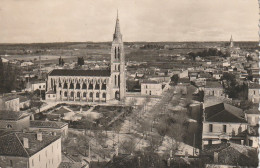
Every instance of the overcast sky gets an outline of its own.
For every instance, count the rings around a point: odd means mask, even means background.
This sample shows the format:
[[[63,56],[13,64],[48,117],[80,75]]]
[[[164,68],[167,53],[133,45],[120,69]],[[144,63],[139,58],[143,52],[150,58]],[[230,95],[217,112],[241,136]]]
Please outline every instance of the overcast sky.
[[[225,41],[229,40],[232,33],[235,41],[241,40],[258,41],[258,31],[259,9],[257,0],[0,0],[0,43],[61,42],[77,41],[81,42],[90,41],[111,41],[114,29],[117,9],[119,10],[119,15],[121,30],[124,41],[220,41]]]

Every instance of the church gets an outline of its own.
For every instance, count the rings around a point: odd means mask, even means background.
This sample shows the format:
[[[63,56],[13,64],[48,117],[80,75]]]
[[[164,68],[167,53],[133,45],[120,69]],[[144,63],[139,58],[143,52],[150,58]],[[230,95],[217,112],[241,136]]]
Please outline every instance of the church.
[[[125,67],[125,61],[124,48],[122,39],[122,35],[120,31],[119,19],[117,14],[115,29],[113,36],[113,40],[111,49],[111,53],[110,70],[97,70],[59,69],[55,69],[50,72],[47,77],[46,90],[46,100],[53,101],[70,101],[93,102],[106,102],[112,100],[117,100],[119,101],[125,99],[126,90]]]

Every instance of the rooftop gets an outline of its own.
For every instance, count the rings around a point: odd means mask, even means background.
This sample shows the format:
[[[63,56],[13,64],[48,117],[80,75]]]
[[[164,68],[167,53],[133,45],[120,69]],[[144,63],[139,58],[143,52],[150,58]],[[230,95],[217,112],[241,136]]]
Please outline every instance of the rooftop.
[[[61,137],[52,135],[42,134],[42,141],[37,140],[37,138],[36,133],[27,133],[17,132],[15,133],[11,133],[6,135],[0,136],[0,156],[10,156],[25,157],[29,157],[33,155]],[[23,143],[23,138],[27,138],[28,140],[29,148],[24,148]]]
[[[221,85],[222,84],[217,81],[206,81],[206,86],[204,87],[209,88],[223,88],[223,86]]]
[[[110,70],[86,70],[70,69],[56,69],[52,70],[49,74],[49,76],[102,76],[106,77],[110,76]]]
[[[41,121],[33,120],[35,121],[30,121],[30,127],[34,127],[35,129],[35,127],[40,128],[54,128],[58,129],[63,127],[69,124],[63,122],[49,121]]]
[[[22,112],[9,111],[5,110],[4,111],[0,111],[0,120],[18,120],[26,117],[30,115],[27,114]]]
[[[244,117],[244,113],[242,109],[236,107],[225,103],[219,103],[205,108],[205,120],[211,122],[219,122],[236,123],[246,123],[246,121]]]
[[[250,114],[260,114],[260,111],[256,108],[251,108],[253,109],[246,110],[245,113]]]

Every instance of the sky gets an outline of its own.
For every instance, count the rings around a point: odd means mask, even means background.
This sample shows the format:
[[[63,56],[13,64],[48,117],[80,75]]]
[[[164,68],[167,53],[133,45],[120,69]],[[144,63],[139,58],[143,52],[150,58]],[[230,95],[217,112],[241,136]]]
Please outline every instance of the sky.
[[[123,40],[128,42],[135,41],[228,41],[232,33],[234,41],[259,41],[258,32],[259,8],[257,0],[0,0],[0,43],[24,43],[47,42],[81,42],[92,41],[96,42],[111,41],[114,30],[117,10],[118,8],[121,30],[123,36]]]

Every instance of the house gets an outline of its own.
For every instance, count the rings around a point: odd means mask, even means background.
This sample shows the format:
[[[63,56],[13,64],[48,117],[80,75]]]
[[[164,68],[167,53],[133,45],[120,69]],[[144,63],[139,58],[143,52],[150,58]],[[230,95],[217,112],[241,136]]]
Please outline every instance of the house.
[[[32,131],[39,131],[48,133],[52,133],[56,132],[59,136],[60,134],[63,140],[64,139],[67,137],[68,133],[68,124],[63,122],[51,121],[47,121],[33,120],[35,121],[30,121],[30,125],[29,130]]]
[[[28,88],[26,90],[30,91],[41,90],[45,90],[46,88],[46,82],[44,81],[35,81],[30,83]]]
[[[259,131],[258,133],[259,127],[260,112],[257,108],[254,108],[250,109],[245,111],[245,112],[247,120],[249,125],[248,126],[247,133],[246,144],[249,146],[257,148],[259,147]]]
[[[22,112],[6,111],[0,111],[0,130],[3,129],[14,130],[19,131],[25,129],[29,127],[30,115],[27,114]]]
[[[248,100],[254,103],[259,103],[260,101],[260,96],[259,92],[260,86],[258,83],[249,83],[248,86]]]
[[[38,168],[42,167],[47,168],[58,168],[58,167],[62,160],[61,155],[61,140],[60,136],[50,135],[44,134],[40,132],[36,133],[32,133],[16,132],[17,133],[12,133],[0,136],[0,167],[7,168],[7,167],[14,168]]]
[[[229,142],[227,141],[234,142],[240,144],[244,144],[245,139],[245,135],[248,123],[247,122],[243,110],[234,106],[227,104],[223,103],[219,103],[219,104],[212,105],[205,108],[204,107],[203,114],[203,122],[202,141],[202,146],[206,145],[217,144],[221,143],[222,142]]]
[[[206,145],[204,149],[201,153],[201,157],[204,162],[204,167],[209,168],[226,168],[245,167],[257,167],[258,165],[258,154],[257,149],[250,147],[238,144],[232,143],[221,143],[223,144],[218,144],[207,146]]]
[[[187,94],[187,89],[190,85],[191,86],[189,78],[179,78],[178,81],[177,85],[175,87],[176,92],[183,94]]]
[[[204,90],[204,95],[207,96],[225,97],[224,89],[222,85],[217,81],[206,81],[206,84]]]
[[[20,111],[20,106],[19,108],[20,104],[19,99],[17,96],[13,95],[6,95],[1,97],[0,98],[0,110],[18,111]]]
[[[156,81],[145,81],[141,83],[141,94],[144,95],[155,95],[160,96],[162,94],[164,86],[163,84]]]

